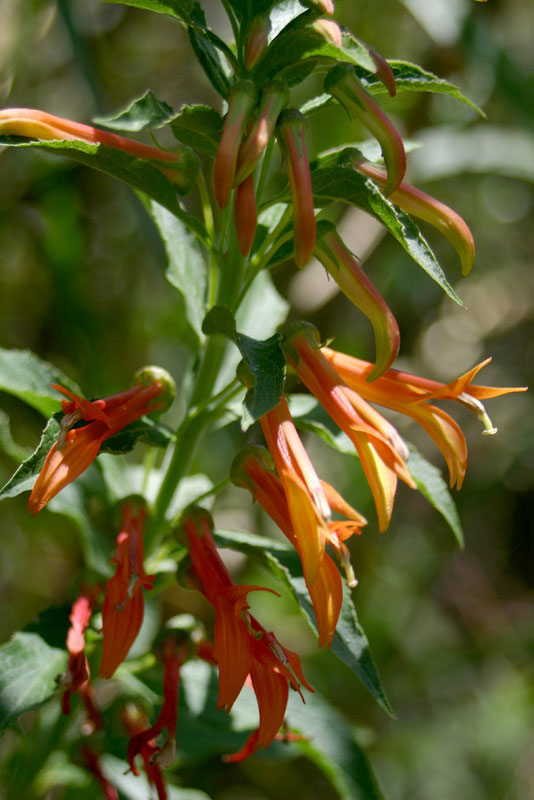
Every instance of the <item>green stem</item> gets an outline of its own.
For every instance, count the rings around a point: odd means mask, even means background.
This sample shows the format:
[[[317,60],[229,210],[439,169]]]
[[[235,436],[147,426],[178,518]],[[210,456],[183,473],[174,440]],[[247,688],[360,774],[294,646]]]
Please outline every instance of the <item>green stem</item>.
[[[212,243],[215,243],[215,226],[212,206],[205,178],[202,170],[199,175],[199,181],[198,185],[206,231]],[[216,255],[212,246],[210,249],[209,259],[210,259],[209,267],[208,300],[208,308],[214,304],[217,291],[217,280],[218,276]]]

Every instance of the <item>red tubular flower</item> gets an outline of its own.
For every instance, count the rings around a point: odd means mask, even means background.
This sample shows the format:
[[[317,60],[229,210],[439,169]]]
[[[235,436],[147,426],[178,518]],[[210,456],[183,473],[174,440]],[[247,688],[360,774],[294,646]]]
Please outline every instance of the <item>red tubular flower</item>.
[[[229,105],[215,162],[213,175],[215,199],[221,209],[226,206],[234,181],[239,150],[248,118],[257,101],[257,94],[254,82],[247,80],[237,82],[232,88],[228,99]]]
[[[253,176],[251,173],[246,179],[237,186],[235,194],[234,216],[236,233],[240,253],[244,257],[250,252],[254,239],[257,223],[257,210],[254,189],[254,181]]]
[[[216,549],[212,533],[212,523],[207,513],[200,509],[189,509],[185,515],[180,526],[188,541],[193,574],[203,595],[214,606],[216,613],[214,644],[214,654],[219,667],[219,695],[217,707],[230,710],[246,679],[249,674],[258,702],[260,721],[256,746],[266,749],[282,725],[288,698],[288,687],[300,692],[300,684],[313,691],[304,678],[298,656],[293,652],[281,646],[273,634],[266,631],[249,612],[245,596],[252,590],[271,590],[256,586],[240,586],[234,584]]]
[[[119,800],[118,791],[105,776],[100,765],[99,756],[87,745],[83,745],[81,749],[89,771],[94,775],[101,787],[107,800]]]
[[[116,569],[115,575],[108,581],[102,614],[103,622],[103,639],[102,656],[99,677],[109,678],[126,657],[141,627],[144,611],[144,603],[142,588],[151,590],[155,576],[146,574],[144,570],[143,524],[146,517],[146,510],[141,506],[136,509],[133,502],[127,502],[122,509],[123,517],[122,529],[117,538],[117,548],[115,557]]]
[[[184,147],[180,147],[178,152],[169,152],[94,127],[58,117],[38,109],[11,108],[0,110],[0,134],[19,136],[48,141],[55,140],[77,140],[92,144],[101,144],[111,148],[118,149],[134,156],[152,161],[177,187],[183,193],[189,192],[194,183],[198,169],[198,160],[192,151]]]
[[[151,788],[155,788],[158,796],[158,800],[167,800],[168,796],[166,785],[158,754],[161,751],[153,737],[152,739],[142,742],[139,749],[134,755],[140,754],[142,758],[144,770]],[[129,705],[123,710],[122,719],[128,733],[134,739],[147,731],[149,727],[149,723],[145,714],[133,705]],[[140,774],[132,759],[131,767],[132,771],[136,776]]]
[[[147,385],[141,383],[121,393],[94,401],[89,401],[75,395],[62,386],[53,383],[53,388],[67,396],[70,400],[63,400],[62,404],[64,416],[61,422],[61,431],[58,441],[54,443],[48,454],[28,500],[27,508],[34,516],[60,491],[84,472],[96,457],[103,442],[145,414],[158,410],[162,405],[154,402],[155,398],[166,390],[162,381],[156,380]],[[72,428],[81,419],[88,423],[82,427]]]
[[[307,124],[307,120],[301,113],[294,109],[284,110],[280,115],[276,128],[276,133],[285,164],[294,210],[293,220],[295,261],[298,267],[303,267],[312,257],[316,236],[316,224],[309,163],[307,154],[305,136]]]
[[[64,714],[69,714],[72,693],[79,692],[86,707],[88,718],[88,726],[91,730],[102,727],[102,722],[95,701],[94,691],[90,683],[90,672],[88,663],[85,653],[85,630],[89,624],[92,612],[91,606],[92,598],[95,592],[93,591],[77,598],[72,607],[70,618],[71,626],[68,631],[66,644],[69,655],[66,674],[62,682],[65,688],[62,698],[62,710]]]
[[[271,22],[268,16],[263,14],[253,18],[248,25],[247,32],[245,50],[245,70],[250,71],[253,69],[263,56],[268,46],[268,39],[271,29]]]
[[[367,400],[392,409],[411,417],[418,422],[439,447],[448,465],[451,487],[461,488],[464,479],[467,463],[467,449],[463,433],[455,421],[439,408],[426,402],[430,399],[454,399],[471,409],[484,424],[484,433],[491,434],[496,432],[480,400],[514,392],[525,391],[527,387],[496,387],[474,386],[470,384],[477,374],[491,359],[486,360],[452,382],[445,384],[396,370],[390,370],[375,382],[369,383],[367,378],[372,367],[368,362],[337,352],[329,348],[322,348],[322,354],[345,382]]]
[[[184,662],[187,654],[187,646],[176,642],[172,639],[167,639],[163,645],[164,675],[163,682],[164,702],[157,719],[153,726],[149,727],[138,725],[134,731],[130,726],[132,736],[128,745],[127,759],[133,774],[140,775],[135,763],[136,756],[140,754],[143,759],[149,782],[157,787],[159,800],[163,800],[167,797],[160,766],[170,766],[174,760],[176,743],[175,739],[178,713],[178,702],[180,678],[180,669]],[[156,743],[156,738],[165,728],[167,732],[167,742],[160,748]]]
[[[370,320],[375,334],[376,348],[376,364],[368,380],[374,380],[391,367],[397,356],[400,345],[400,334],[397,322],[388,305],[362,269],[353,255],[347,249],[332,225],[318,240],[315,246],[315,254],[349,300]]]
[[[416,217],[424,220],[435,226],[449,241],[456,250],[460,260],[463,275],[468,275],[473,264],[475,253],[474,241],[470,230],[464,220],[452,209],[443,203],[409,184],[403,181],[394,192],[390,193],[390,200],[404,210]],[[362,159],[357,157],[354,165],[356,169],[384,186],[388,177],[383,169]]]
[[[283,83],[276,81],[263,86],[260,104],[249,131],[239,150],[238,161],[235,182],[239,184],[252,173],[265,150],[270,140],[279,116],[289,99],[289,91]]]
[[[317,343],[318,333],[314,327],[301,322],[288,329],[285,335],[285,349],[289,364],[293,366],[301,380],[355,445],[375,501],[380,530],[386,530],[392,513],[398,477],[412,488],[416,488],[405,462],[408,456],[408,450],[394,427],[386,420],[356,392],[347,385],[321,352]]]
[[[344,64],[339,64],[327,73],[324,83],[324,90],[337,99],[350,115],[359,119],[362,123],[379,142],[387,169],[387,181],[385,185],[385,192],[388,196],[401,184],[406,168],[406,156],[402,139],[388,118],[362,86],[352,65]]]
[[[235,458],[231,473],[233,482],[248,489],[251,493],[284,533],[302,558],[282,483],[273,471],[268,453],[262,448],[257,446],[248,446]],[[325,552],[320,562],[315,583],[305,580],[316,615],[320,647],[331,645],[342,603],[342,588],[340,575],[330,556]],[[366,520],[346,503],[329,484],[320,481],[330,508],[349,517],[349,521],[331,521],[327,523],[328,531],[328,542],[333,548],[346,571],[349,585],[354,586],[356,582],[350,563],[349,553],[344,541],[354,533],[359,534]]]

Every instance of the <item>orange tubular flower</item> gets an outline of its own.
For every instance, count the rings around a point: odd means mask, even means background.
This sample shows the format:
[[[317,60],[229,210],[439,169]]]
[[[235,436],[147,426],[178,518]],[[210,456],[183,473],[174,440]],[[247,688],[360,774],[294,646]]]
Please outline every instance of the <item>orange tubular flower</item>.
[[[398,477],[412,488],[416,488],[405,462],[408,456],[408,450],[394,427],[386,420],[356,392],[347,385],[321,352],[317,342],[318,334],[314,327],[305,323],[299,323],[287,329],[285,336],[285,349],[289,364],[293,366],[301,380],[355,445],[375,501],[381,532],[387,528],[392,513]]]
[[[451,487],[461,488],[465,474],[467,462],[467,449],[463,433],[455,421],[447,414],[437,407],[425,402],[430,399],[449,399],[456,400],[474,412],[484,424],[484,434],[492,434],[496,432],[480,400],[514,392],[525,391],[527,387],[496,387],[474,386],[470,384],[477,374],[491,359],[486,360],[452,382],[445,384],[396,370],[390,370],[375,382],[369,383],[367,378],[372,367],[371,363],[322,347],[323,355],[344,381],[367,400],[392,409],[411,417],[419,423],[439,447],[448,465]]]
[[[193,186],[198,168],[198,159],[189,148],[180,147],[178,152],[169,152],[94,127],[58,117],[38,109],[10,108],[0,110],[0,134],[18,136],[48,141],[59,140],[77,140],[92,144],[101,144],[108,147],[121,150],[131,155],[152,161],[177,187],[183,193],[189,192]]]
[[[386,195],[390,194],[397,189],[403,179],[406,168],[406,156],[402,139],[388,118],[362,86],[352,65],[344,64],[339,64],[327,73],[324,83],[324,90],[335,97],[351,116],[357,117],[377,140],[381,147],[387,170],[387,180],[385,186]]]
[[[294,235],[294,255],[296,263],[299,268],[303,267],[312,257],[316,236],[316,224],[310,170],[306,147],[305,134],[308,120],[301,113],[294,109],[284,110],[280,115],[276,128],[276,133],[286,168],[290,191],[294,209],[293,223]]]
[[[346,248],[332,225],[318,240],[315,247],[315,254],[349,300],[370,320],[375,334],[376,348],[376,364],[368,380],[374,380],[391,367],[397,356],[400,345],[400,334],[397,322],[388,305],[362,269],[353,255]]]
[[[462,275],[468,275],[473,264],[475,253],[474,241],[470,230],[464,220],[452,209],[443,203],[409,184],[403,181],[390,196],[391,201],[410,214],[426,221],[433,225],[446,237],[457,252],[461,263]],[[356,169],[384,186],[388,177],[383,169],[362,159],[357,157],[354,164]]]
[[[275,737],[282,724],[287,704],[289,686],[300,693],[301,685],[313,691],[303,676],[299,658],[295,653],[283,647],[272,633],[267,632],[249,612],[245,596],[252,590],[273,591],[262,587],[235,585],[217,552],[212,533],[212,522],[208,514],[201,509],[189,509],[180,525],[187,539],[193,574],[200,590],[216,611],[214,643],[214,654],[219,667],[219,694],[217,706],[229,712],[249,674],[258,702],[260,721],[255,749],[259,747],[266,748]]]
[[[84,652],[85,646],[85,631],[89,624],[92,612],[91,601],[94,591],[89,594],[83,594],[74,602],[69,619],[72,624],[68,631],[66,644],[69,655],[66,674],[62,682],[65,688],[62,698],[62,710],[64,714],[70,714],[70,701],[73,693],[79,692],[86,707],[88,718],[88,726],[91,730],[102,727],[102,722],[95,703],[94,691],[90,683],[90,672],[88,662]]]
[[[84,472],[96,457],[103,442],[142,416],[162,408],[162,404],[154,403],[155,398],[166,390],[163,381],[156,380],[146,385],[140,383],[121,393],[94,401],[89,401],[72,393],[61,385],[53,384],[53,388],[70,398],[62,402],[64,416],[61,422],[61,431],[58,441],[54,443],[48,454],[28,500],[27,508],[35,516],[60,491]],[[89,423],[81,427],[72,427],[82,420]]]
[[[257,93],[254,83],[248,80],[244,80],[237,83],[232,87],[228,101],[229,105],[215,162],[213,175],[215,199],[220,209],[225,208],[234,182],[238,155],[247,120],[257,101]]]
[[[133,773],[139,776],[139,771],[135,763],[136,756],[140,754],[143,759],[145,770],[151,784],[156,786],[160,800],[164,800],[167,796],[161,771],[161,766],[170,766],[174,760],[176,744],[175,740],[178,711],[178,702],[180,679],[180,669],[184,662],[187,654],[187,646],[168,639],[163,643],[164,675],[163,681],[164,701],[158,717],[154,725],[149,728],[139,725],[129,727],[133,735],[128,745],[127,759]],[[156,743],[156,738],[165,728],[167,732],[167,742],[160,748]]]
[[[298,540],[294,530],[283,486],[279,478],[275,475],[269,455],[264,448],[256,446],[248,446],[234,460],[231,472],[234,483],[248,489],[251,493],[284,533],[301,557]],[[342,603],[342,588],[340,575],[333,561],[326,552],[319,565],[315,583],[305,580],[316,615],[320,647],[331,645]],[[320,481],[331,510],[341,513],[348,517],[348,521],[331,521],[327,523],[328,531],[328,542],[334,550],[346,572],[349,586],[356,586],[356,581],[350,562],[349,550],[343,542],[354,533],[359,534],[366,523],[365,518],[347,504],[330,485]]]
[[[102,656],[99,677],[110,678],[126,657],[140,629],[144,613],[144,602],[142,588],[151,590],[155,576],[145,574],[144,567],[143,524],[146,517],[146,510],[140,505],[136,510],[134,502],[130,501],[125,504],[122,510],[123,516],[122,528],[117,538],[117,548],[115,557],[116,569],[115,575],[108,581],[102,614],[103,624],[103,639]]]

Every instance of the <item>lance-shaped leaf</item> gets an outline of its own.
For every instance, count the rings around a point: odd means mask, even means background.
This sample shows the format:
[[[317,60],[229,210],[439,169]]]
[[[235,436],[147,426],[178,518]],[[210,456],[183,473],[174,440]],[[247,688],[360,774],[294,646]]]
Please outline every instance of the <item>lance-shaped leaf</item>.
[[[223,128],[223,120],[219,113],[210,107],[198,104],[191,106],[183,106],[170,123],[174,136],[181,142],[189,146],[196,151],[205,155],[212,157],[216,156]]]
[[[344,245],[332,224],[328,223],[321,226],[314,253],[338,284],[342,291],[354,305],[368,317],[374,329],[376,346],[376,359],[375,366],[368,379],[373,380],[391,367],[397,356],[400,344],[400,332],[394,316],[386,302],[362,269],[355,258]]]
[[[402,180],[406,169],[406,156],[402,139],[388,118],[361,85],[353,66],[345,64],[339,64],[327,73],[324,83],[324,89],[338,100],[351,116],[358,118],[379,142],[386,165],[388,178],[385,188],[386,196],[395,190]]]
[[[27,350],[9,349],[0,348],[0,390],[19,398],[42,414],[47,417],[61,408],[60,398],[50,384],[59,383],[76,393],[80,392],[76,384],[53,365],[40,359],[34,354]]]
[[[111,116],[99,116],[94,118],[95,123],[114,130],[130,131],[135,132],[160,128],[169,122],[175,115],[174,110],[166,103],[158,99],[151,90],[147,90],[143,95],[130,103],[126,108]]]

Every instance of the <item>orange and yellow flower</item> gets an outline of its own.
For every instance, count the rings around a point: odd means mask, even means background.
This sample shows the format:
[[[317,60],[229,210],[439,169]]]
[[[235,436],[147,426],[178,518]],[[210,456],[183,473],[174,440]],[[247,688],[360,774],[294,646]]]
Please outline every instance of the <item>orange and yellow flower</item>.
[[[262,447],[250,446],[237,455],[232,468],[232,478],[235,483],[248,489],[283,532],[302,558],[298,538],[296,534],[282,482],[274,472],[269,454]],[[342,604],[342,586],[339,572],[332,559],[325,551],[320,560],[315,581],[311,583],[305,574],[306,583],[316,616],[320,647],[331,645]],[[344,543],[352,534],[359,534],[367,521],[354,509],[326,482],[320,481],[330,509],[346,516],[347,520],[331,520],[326,523],[327,530],[326,538],[345,570],[349,586],[356,586],[356,581],[350,562],[349,550]],[[305,529],[298,531],[302,537],[306,535]]]
[[[53,384],[53,388],[70,398],[62,402],[64,416],[61,421],[61,430],[58,441],[54,443],[47,456],[28,500],[27,508],[34,516],[62,489],[81,475],[95,459],[103,442],[145,414],[158,410],[162,406],[154,400],[165,391],[164,382],[155,380],[147,385],[140,383],[121,393],[94,401],[89,401],[74,394],[60,385]],[[86,424],[81,427],[72,427],[83,420]]]
[[[99,677],[109,678],[126,657],[141,627],[144,613],[144,601],[142,589],[151,590],[155,576],[145,574],[144,567],[143,525],[146,517],[146,508],[130,500],[123,507],[122,512],[123,516],[122,527],[117,539],[117,546],[115,558],[116,570],[115,575],[107,582],[106,595],[102,611],[103,627],[103,639],[102,654]]]
[[[272,591],[263,587],[236,585],[218,554],[212,534],[212,522],[208,514],[201,509],[188,509],[180,524],[188,544],[193,576],[202,594],[215,608],[214,656],[219,668],[219,693],[217,707],[229,711],[249,675],[258,703],[260,721],[255,747],[267,748],[282,726],[288,698],[289,687],[299,692],[301,686],[313,691],[304,678],[298,655],[283,647],[272,633],[266,631],[249,612],[247,593],[257,590]]]
[[[464,436],[458,424],[441,409],[427,402],[432,399],[450,399],[458,401],[474,412],[484,424],[484,433],[491,434],[496,432],[480,400],[514,392],[525,391],[525,387],[497,387],[475,386],[471,383],[478,373],[491,359],[486,360],[452,382],[445,384],[393,369],[371,383],[367,380],[373,367],[370,363],[327,348],[322,348],[321,352],[329,364],[351,388],[367,400],[407,415],[417,421],[434,441],[441,451],[448,465],[451,487],[461,488],[464,479],[467,463],[467,448]]]
[[[299,377],[336,423],[352,441],[358,453],[375,502],[380,530],[385,530],[389,523],[393,509],[398,477],[412,488],[416,488],[405,462],[408,456],[408,450],[395,428],[353,389],[347,384],[327,360],[321,351],[318,342],[318,333],[313,326],[303,323],[299,323],[286,329],[284,346],[289,364],[294,367]]]

